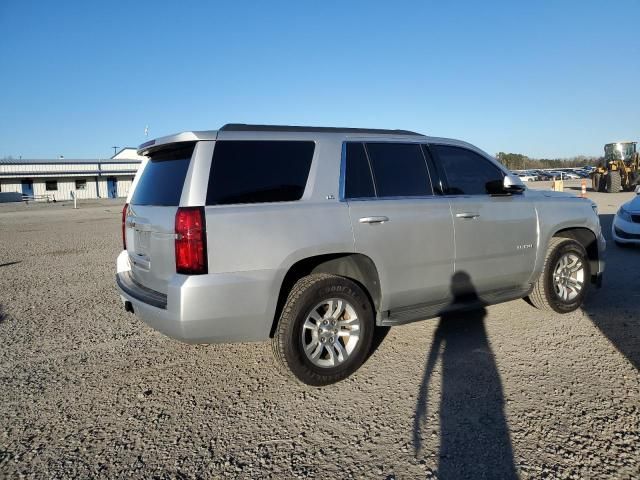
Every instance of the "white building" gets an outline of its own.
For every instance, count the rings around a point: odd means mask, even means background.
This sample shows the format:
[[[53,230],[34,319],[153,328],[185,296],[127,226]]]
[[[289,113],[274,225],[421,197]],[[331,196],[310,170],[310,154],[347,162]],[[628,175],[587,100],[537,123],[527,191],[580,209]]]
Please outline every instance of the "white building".
[[[0,159],[0,192],[18,192],[35,199],[68,200],[72,198],[71,192],[75,191],[78,199],[111,198],[126,197],[134,176],[144,157],[140,157],[135,153],[135,149],[123,149],[110,160],[70,160],[62,158],[58,159],[30,160]]]
[[[145,157],[137,154],[137,149],[132,147],[123,148],[113,156],[110,158],[113,160],[122,160],[124,159],[129,160],[131,159],[141,161],[146,158]]]

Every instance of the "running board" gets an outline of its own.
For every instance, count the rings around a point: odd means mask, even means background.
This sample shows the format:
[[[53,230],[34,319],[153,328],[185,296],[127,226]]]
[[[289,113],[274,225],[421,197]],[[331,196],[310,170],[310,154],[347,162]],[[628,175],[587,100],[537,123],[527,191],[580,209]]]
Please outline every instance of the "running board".
[[[384,312],[379,317],[377,323],[382,326],[392,326],[405,324],[437,317],[445,313],[460,312],[460,313],[484,307],[488,305],[496,304],[525,297],[530,294],[533,284],[529,286],[498,290],[485,293],[481,297],[474,301],[460,302],[452,303],[451,299],[446,301],[420,304],[408,307],[399,308],[392,311]]]

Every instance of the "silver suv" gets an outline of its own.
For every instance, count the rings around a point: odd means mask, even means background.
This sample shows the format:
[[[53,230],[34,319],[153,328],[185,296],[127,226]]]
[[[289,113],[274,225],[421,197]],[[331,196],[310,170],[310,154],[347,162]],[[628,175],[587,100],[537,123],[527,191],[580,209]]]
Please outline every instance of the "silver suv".
[[[428,137],[410,131],[245,125],[229,124],[216,131],[187,132],[143,143],[138,152],[147,156],[136,177],[122,216],[123,250],[117,260],[117,285],[126,309],[157,330],[187,343],[203,343],[271,340],[276,359],[299,380],[315,386],[342,380],[356,370],[369,354],[375,329],[399,325],[456,311],[526,297],[536,307],[566,314],[581,306],[589,283],[600,285],[605,244],[593,202],[556,192],[530,190],[488,154],[463,141]]]

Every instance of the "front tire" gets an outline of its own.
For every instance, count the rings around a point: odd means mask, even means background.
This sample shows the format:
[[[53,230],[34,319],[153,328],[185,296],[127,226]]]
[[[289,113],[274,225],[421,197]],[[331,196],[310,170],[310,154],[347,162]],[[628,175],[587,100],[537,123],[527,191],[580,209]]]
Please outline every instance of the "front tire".
[[[553,237],[550,242],[545,258],[543,271],[534,286],[533,290],[529,296],[529,300],[537,309],[554,311],[558,313],[568,313],[574,311],[582,305],[590,278],[590,268],[588,258],[584,246],[572,239]]]
[[[621,190],[621,173],[617,170],[612,170],[607,173],[606,179],[606,189],[607,193],[619,193]]]
[[[291,374],[303,383],[314,386],[323,386],[343,380],[357,370],[366,359],[371,347],[375,325],[373,309],[368,297],[361,287],[347,278],[328,274],[312,274],[301,279],[294,285],[283,308],[279,323],[272,341],[273,355],[287,373]]]

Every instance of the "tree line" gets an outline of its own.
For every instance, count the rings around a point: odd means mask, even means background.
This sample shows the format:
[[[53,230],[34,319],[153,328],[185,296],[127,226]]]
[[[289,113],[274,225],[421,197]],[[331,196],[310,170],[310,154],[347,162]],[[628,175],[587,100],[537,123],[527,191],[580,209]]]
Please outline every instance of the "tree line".
[[[504,166],[511,170],[539,169],[560,168],[581,167],[587,165],[596,166],[604,157],[579,156],[564,158],[556,158],[552,159],[544,158],[537,159],[528,157],[525,155],[513,153],[498,152],[495,156]]]

